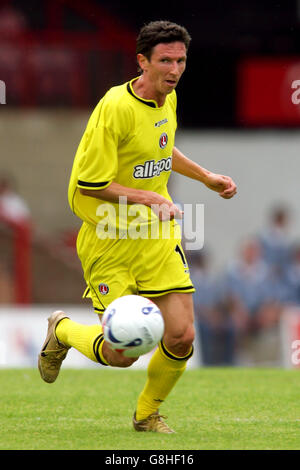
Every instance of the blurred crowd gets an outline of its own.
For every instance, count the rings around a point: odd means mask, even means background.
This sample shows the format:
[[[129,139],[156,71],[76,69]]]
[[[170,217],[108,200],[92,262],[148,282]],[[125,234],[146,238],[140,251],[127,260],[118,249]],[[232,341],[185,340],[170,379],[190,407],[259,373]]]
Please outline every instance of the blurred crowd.
[[[289,234],[290,215],[288,209],[283,207],[277,207],[271,211],[268,225],[260,234],[242,242],[235,259],[230,261],[223,271],[216,275],[212,273],[209,254],[204,250],[188,253],[192,279],[196,288],[194,296],[196,323],[201,341],[201,354],[203,363],[207,365],[232,365],[237,363],[241,354],[259,337],[264,339],[271,332],[278,336],[280,318],[284,308],[290,305],[300,306],[300,243],[295,245],[291,240]]]

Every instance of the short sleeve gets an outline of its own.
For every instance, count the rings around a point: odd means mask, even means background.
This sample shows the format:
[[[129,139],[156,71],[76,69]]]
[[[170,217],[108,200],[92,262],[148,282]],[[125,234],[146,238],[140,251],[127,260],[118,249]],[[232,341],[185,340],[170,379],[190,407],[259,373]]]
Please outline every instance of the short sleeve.
[[[82,153],[79,164],[78,179],[77,186],[81,188],[90,189],[103,189],[109,185],[114,179],[116,176],[118,168],[118,137],[113,131],[113,130],[99,123],[98,126],[94,126],[87,130],[84,141],[83,140],[81,151]]]
[[[125,141],[130,132],[132,124],[132,114],[122,101],[115,98],[113,93],[108,93],[99,103],[92,115],[88,125],[83,139],[79,149],[78,181],[77,186],[81,188],[90,189],[103,189],[109,185],[116,177],[118,170],[118,148],[121,143]]]

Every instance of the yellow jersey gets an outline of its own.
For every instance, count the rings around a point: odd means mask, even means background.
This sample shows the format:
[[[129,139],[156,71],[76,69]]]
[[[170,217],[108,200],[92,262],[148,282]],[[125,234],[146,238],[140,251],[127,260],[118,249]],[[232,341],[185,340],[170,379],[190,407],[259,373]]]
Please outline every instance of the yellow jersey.
[[[111,224],[111,234],[119,238],[119,231],[128,228],[128,224],[135,222],[134,226],[148,224],[151,211],[148,207],[145,213],[145,206],[137,205],[133,208],[128,206],[126,215],[122,206],[117,203],[112,203],[93,197],[82,195],[79,188],[98,190],[108,187],[113,181],[125,186],[133,188],[154,191],[167,199],[171,200],[167,187],[168,180],[172,169],[172,152],[174,145],[177,125],[176,110],[177,101],[175,89],[167,96],[164,105],[160,108],[154,100],[146,100],[136,95],[131,85],[138,77],[128,82],[110,89],[100,101],[92,113],[78,148],[74,161],[68,191],[68,199],[72,211],[85,222],[99,226],[104,231],[107,224]]]

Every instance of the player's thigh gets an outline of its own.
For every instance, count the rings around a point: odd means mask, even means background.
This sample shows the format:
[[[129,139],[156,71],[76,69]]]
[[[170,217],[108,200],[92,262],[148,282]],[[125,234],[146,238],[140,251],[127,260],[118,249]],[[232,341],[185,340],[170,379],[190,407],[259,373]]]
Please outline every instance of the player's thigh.
[[[90,260],[84,271],[84,275],[88,288],[85,296],[91,298],[96,313],[100,314],[104,312],[108,305],[117,298],[122,296],[137,293],[137,288],[135,280],[131,270],[133,249],[130,243],[125,241],[120,240],[116,242],[113,239],[111,244],[106,251],[100,252],[96,251],[94,256],[90,256]]]
[[[191,293],[195,291],[194,287],[190,278],[188,265],[179,240],[151,240],[149,245],[145,245],[144,249],[140,258],[139,270],[136,274],[137,285],[139,294],[147,297],[156,298],[172,293]]]

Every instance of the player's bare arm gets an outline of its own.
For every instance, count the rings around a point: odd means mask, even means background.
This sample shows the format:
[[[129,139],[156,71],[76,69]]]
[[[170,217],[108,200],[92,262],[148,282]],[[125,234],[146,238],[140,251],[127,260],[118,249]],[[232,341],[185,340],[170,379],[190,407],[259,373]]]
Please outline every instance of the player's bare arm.
[[[80,188],[81,194],[110,202],[118,203],[120,201],[120,197],[126,196],[128,204],[142,204],[152,208],[159,218],[161,220],[171,220],[175,218],[182,218],[182,211],[177,206],[167,199],[155,192],[151,191],[132,188],[121,185],[113,181],[109,186],[104,189],[94,190]]]
[[[216,174],[200,166],[200,165],[186,157],[181,151],[174,146],[172,157],[172,170],[187,177],[194,179],[203,183],[210,189],[219,193],[219,195],[225,199],[230,199],[236,194],[237,190],[236,184],[234,182],[229,176],[225,176],[220,174]]]

